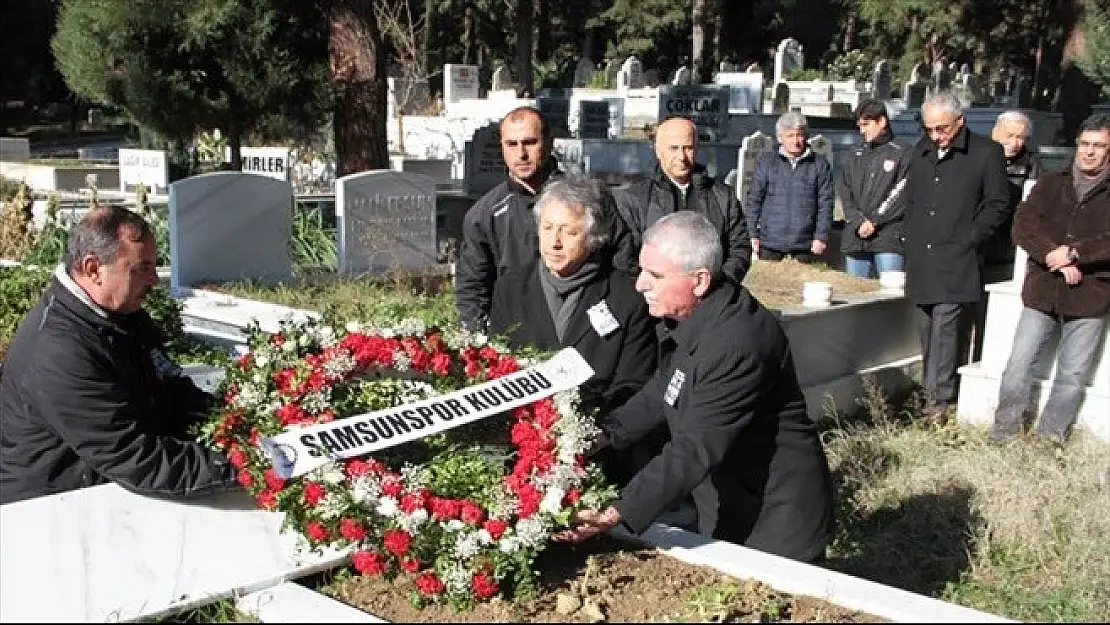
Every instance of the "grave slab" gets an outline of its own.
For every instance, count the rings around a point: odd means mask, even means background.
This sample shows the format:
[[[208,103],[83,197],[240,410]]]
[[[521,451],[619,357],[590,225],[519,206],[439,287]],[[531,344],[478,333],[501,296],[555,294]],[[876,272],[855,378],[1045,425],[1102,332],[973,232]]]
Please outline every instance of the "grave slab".
[[[436,190],[434,180],[425,175],[379,170],[344,176],[337,181],[336,205],[339,263],[339,272],[346,274],[372,273],[377,274],[392,270],[419,271],[436,264]]]
[[[246,492],[230,492],[184,503],[138,496],[112,483],[0,506],[0,622],[95,622],[149,619],[203,605],[229,596],[248,593],[340,565],[347,555],[330,549],[319,554],[299,553],[295,535],[280,532],[282,515],[258,509]]]
[[[253,615],[264,623],[383,623],[387,621],[312,590],[294,582],[287,582],[274,587],[254,592],[237,599],[236,606],[242,612]]]

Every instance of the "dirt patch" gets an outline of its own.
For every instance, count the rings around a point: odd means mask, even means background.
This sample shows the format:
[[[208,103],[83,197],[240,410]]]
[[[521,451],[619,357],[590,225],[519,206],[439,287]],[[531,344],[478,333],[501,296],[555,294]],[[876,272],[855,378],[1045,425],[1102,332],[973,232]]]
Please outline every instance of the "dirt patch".
[[[856,278],[838,270],[829,269],[822,265],[808,265],[789,258],[779,262],[762,261],[756,260],[742,282],[765,307],[776,309],[801,305],[803,285],[807,282],[814,281],[827,282],[833,287],[832,299],[835,304],[845,296],[876,291],[882,287],[877,279]]]
[[[498,600],[477,605],[472,611],[459,612],[444,604],[417,609],[408,601],[413,586],[402,576],[391,582],[379,577],[348,577],[321,588],[326,594],[392,622],[711,622],[888,622],[883,619],[849,610],[812,597],[797,597],[775,591],[761,582],[738,580],[710,568],[683,563],[652,548],[644,548],[605,537],[577,546],[553,544],[536,559],[535,568],[541,572],[538,591],[531,597],[514,601]]]

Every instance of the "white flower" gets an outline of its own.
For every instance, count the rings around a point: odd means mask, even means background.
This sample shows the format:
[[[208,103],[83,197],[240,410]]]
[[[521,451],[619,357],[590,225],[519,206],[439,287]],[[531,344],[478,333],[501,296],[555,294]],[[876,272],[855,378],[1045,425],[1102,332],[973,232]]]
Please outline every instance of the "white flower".
[[[555,486],[551,486],[544,494],[543,498],[540,504],[540,511],[552,515],[557,514],[562,508],[562,502],[565,495],[565,490]]]
[[[329,407],[328,388],[321,391],[316,390],[306,393],[303,397],[301,402],[302,408],[308,412],[314,413],[318,413]]]
[[[293,340],[286,340],[282,345],[282,351],[289,354],[295,353],[297,349],[297,342]]]
[[[381,493],[380,482],[375,478],[368,475],[364,475],[354,479],[351,488],[351,496],[354,502],[358,504],[362,504],[379,497]]]
[[[549,533],[548,523],[537,515],[527,519],[523,519],[518,522],[516,526],[516,533],[524,547],[533,547],[538,546],[545,541]]]
[[[499,550],[507,554],[512,554],[519,550],[522,546],[522,542],[520,538],[516,536],[503,536],[498,543]]]
[[[426,523],[429,517],[428,512],[424,509],[419,509],[408,515],[402,513],[397,518],[398,525],[407,532],[411,534],[417,533],[420,527]]]
[[[322,368],[326,376],[332,379],[337,379],[341,378],[346,374],[355,369],[357,363],[352,355],[345,352],[337,354],[323,363]]]
[[[392,517],[397,516],[400,512],[399,502],[396,498],[388,496],[380,496],[378,504],[376,508],[376,512],[383,517]]]
[[[483,545],[489,545],[493,543],[492,537],[488,531],[484,529],[477,531],[476,534],[479,542]]]
[[[447,521],[443,524],[446,530],[457,532],[461,530],[466,527],[465,523],[460,520],[456,519],[452,519]]]
[[[465,561],[479,554],[481,549],[481,540],[479,536],[479,532],[460,532],[456,539],[454,547],[454,552],[457,559]]]
[[[470,586],[470,574],[464,567],[457,563],[452,563],[443,573],[443,579],[447,592],[451,594],[462,595],[468,595]]]
[[[316,507],[316,511],[325,519],[336,519],[346,511],[347,505],[342,496],[338,493],[328,492]]]
[[[362,328],[362,324],[356,321],[348,321],[345,325],[345,330],[349,333],[356,333],[360,332]]]
[[[401,476],[409,491],[422,489],[426,487],[431,477],[429,472],[425,467],[407,464],[400,469]]]
[[[411,357],[406,353],[402,351],[394,352],[393,365],[398,371],[407,371],[410,369]]]
[[[255,365],[259,368],[265,368],[270,362],[270,358],[268,354],[264,352],[260,351],[254,354],[254,361]]]
[[[320,482],[332,485],[336,485],[340,484],[346,479],[346,475],[342,465],[337,462],[332,462],[316,470]]]

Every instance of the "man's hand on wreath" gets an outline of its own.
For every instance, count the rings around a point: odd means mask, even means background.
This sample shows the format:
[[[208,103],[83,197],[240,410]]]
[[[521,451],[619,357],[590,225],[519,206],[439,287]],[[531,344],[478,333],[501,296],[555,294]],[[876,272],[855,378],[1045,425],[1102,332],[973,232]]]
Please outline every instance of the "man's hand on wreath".
[[[576,513],[574,520],[575,525],[570,529],[552,534],[552,540],[559,542],[568,542],[577,543],[609,530],[621,522],[621,515],[615,507],[610,506],[601,511],[589,510],[582,510]]]

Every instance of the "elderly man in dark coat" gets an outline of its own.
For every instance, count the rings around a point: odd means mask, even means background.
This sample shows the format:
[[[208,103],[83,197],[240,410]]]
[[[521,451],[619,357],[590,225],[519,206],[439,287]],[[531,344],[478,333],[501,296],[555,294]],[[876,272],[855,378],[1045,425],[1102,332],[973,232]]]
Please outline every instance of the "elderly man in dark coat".
[[[961,103],[950,93],[942,92],[929,98],[921,110],[927,135],[913,149],[905,193],[907,202],[904,229],[908,297],[917,307],[923,355],[924,381],[930,417],[944,422],[956,399],[958,366],[968,347],[968,332],[976,304],[982,296],[983,289],[981,248],[1005,219],[1009,200],[1009,188],[1001,145],[966,129]]]
[[[660,424],[667,424],[672,440],[622,489],[618,502],[604,509],[579,511],[574,528],[555,535],[556,540],[579,541],[621,524],[634,534],[644,531],[665,509],[691,494],[697,507],[699,533],[801,561],[821,562],[832,530],[833,485],[824,451],[797,379],[789,342],[776,316],[761,305],[745,288],[721,277],[722,252],[718,232],[702,214],[684,211],[661,218],[645,233],[637,287],[647,301],[650,315],[661,319],[661,366],[642,390],[602,422],[598,447],[625,448]]]

